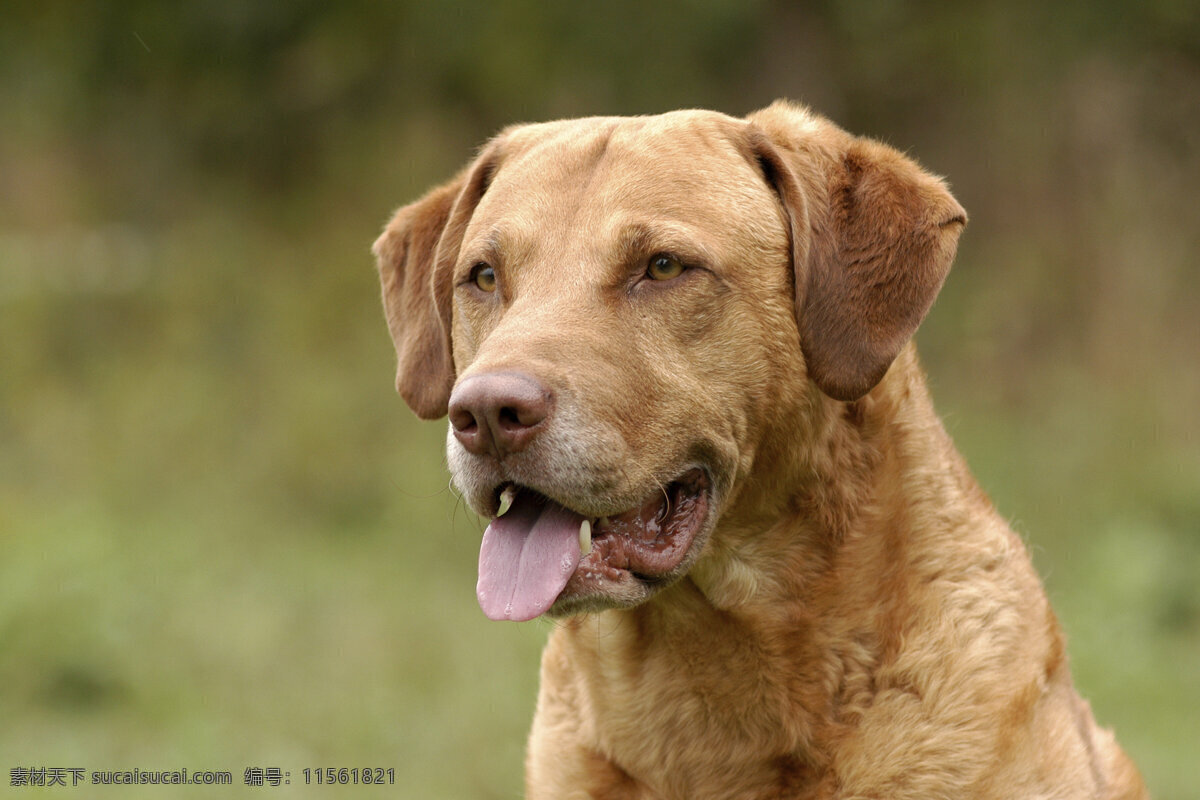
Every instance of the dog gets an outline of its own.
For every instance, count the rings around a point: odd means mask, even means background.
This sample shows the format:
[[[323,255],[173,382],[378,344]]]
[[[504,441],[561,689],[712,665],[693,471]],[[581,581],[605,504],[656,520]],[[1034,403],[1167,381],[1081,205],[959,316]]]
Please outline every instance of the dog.
[[[374,246],[402,397],[422,419],[449,418],[447,456],[454,483],[471,509],[491,521],[482,537],[477,597],[490,619],[553,618],[526,760],[528,798],[738,798],[1145,798],[1139,772],[1073,688],[1061,631],[1025,549],[972,477],[933,410],[911,338],[944,283],[968,216],[942,181],[887,145],[851,135],[805,107],[780,101],[743,119],[695,109],[645,117],[579,119],[510,127],[491,140],[457,177],[397,211]]]

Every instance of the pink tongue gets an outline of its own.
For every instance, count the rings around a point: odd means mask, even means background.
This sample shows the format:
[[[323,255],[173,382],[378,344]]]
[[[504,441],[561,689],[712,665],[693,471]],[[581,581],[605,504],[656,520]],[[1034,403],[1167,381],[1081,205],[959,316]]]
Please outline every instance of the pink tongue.
[[[534,497],[529,491],[518,494],[506,516],[494,518],[484,533],[479,559],[477,597],[482,610],[492,620],[526,621],[539,616],[550,608],[576,569],[581,557],[578,536],[583,517],[549,500]]]

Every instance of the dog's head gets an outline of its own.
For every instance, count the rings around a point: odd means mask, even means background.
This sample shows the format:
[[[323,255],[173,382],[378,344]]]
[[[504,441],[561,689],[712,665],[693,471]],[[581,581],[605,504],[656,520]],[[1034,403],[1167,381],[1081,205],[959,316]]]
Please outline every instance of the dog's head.
[[[479,600],[489,617],[514,619],[637,604],[686,573],[700,556],[720,517],[754,473],[756,453],[785,430],[803,429],[812,403],[859,399],[879,382],[928,310],[948,271],[966,215],[941,182],[886,145],[852,136],[800,107],[779,103],[741,120],[710,112],[687,111],[642,118],[592,118],[514,127],[499,134],[457,178],[397,212],[376,244],[387,321],[399,356],[397,389],[422,419],[449,415],[448,458],[455,483],[472,509],[491,519],[480,554]]]

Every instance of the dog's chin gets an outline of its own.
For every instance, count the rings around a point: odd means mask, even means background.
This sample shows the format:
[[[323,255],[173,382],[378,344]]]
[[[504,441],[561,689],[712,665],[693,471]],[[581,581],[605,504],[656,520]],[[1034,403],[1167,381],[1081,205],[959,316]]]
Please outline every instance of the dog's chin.
[[[712,479],[706,468],[690,466],[666,485],[656,485],[635,502],[606,507],[591,500],[558,496],[550,487],[538,487],[506,482],[494,487],[489,505],[493,519],[488,531],[500,523],[508,529],[528,524],[527,543],[544,536],[535,533],[542,519],[554,519],[557,527],[572,525],[579,531],[577,562],[570,571],[552,603],[547,595],[543,613],[554,618],[615,608],[626,608],[641,604],[686,574],[702,549],[716,516]],[[529,618],[520,616],[501,616],[502,611],[484,606],[492,618]],[[481,555],[481,586],[486,585],[484,561]]]

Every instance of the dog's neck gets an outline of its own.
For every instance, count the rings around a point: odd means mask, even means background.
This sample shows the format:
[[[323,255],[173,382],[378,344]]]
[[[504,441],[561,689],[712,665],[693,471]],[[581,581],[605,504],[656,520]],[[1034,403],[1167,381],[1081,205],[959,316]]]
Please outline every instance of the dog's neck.
[[[874,558],[895,539],[910,548],[923,546],[921,537],[931,526],[912,522],[941,514],[943,509],[964,507],[990,515],[992,506],[970,474],[934,411],[914,349],[910,344],[878,387],[861,400],[843,404],[821,396],[812,398],[803,414],[804,424],[766,436],[755,461],[753,473],[722,518],[705,555],[689,577],[715,609],[734,612],[742,605],[806,604],[824,574],[848,559]]]

